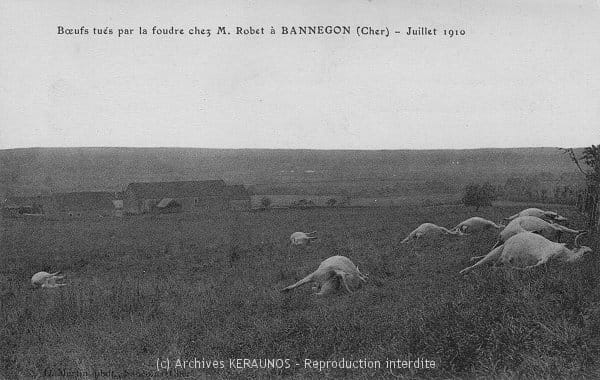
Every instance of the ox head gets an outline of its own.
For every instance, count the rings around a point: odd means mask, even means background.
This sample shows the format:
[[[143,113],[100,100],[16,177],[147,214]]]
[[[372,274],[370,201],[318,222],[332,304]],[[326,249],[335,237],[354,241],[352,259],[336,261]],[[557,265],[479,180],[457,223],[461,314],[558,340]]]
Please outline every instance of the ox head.
[[[583,246],[579,243],[579,239],[584,235],[587,234],[587,231],[581,231],[575,238],[574,245],[574,249],[570,250],[567,257],[567,261],[570,262],[576,261],[582,258],[585,254],[593,252],[591,248],[587,246]]]
[[[556,212],[552,211],[545,211],[544,214],[547,218],[553,221],[560,222],[565,222],[569,219],[560,215]]]

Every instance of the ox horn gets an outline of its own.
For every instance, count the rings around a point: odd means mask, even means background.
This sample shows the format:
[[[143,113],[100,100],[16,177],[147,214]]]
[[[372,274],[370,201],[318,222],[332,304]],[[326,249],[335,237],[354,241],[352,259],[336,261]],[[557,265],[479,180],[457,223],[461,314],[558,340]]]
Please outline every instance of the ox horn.
[[[579,238],[582,236],[587,234],[589,232],[585,231],[582,231],[584,232],[581,232],[577,235],[576,235],[575,239],[574,244],[576,248],[580,248],[582,246],[579,243]]]

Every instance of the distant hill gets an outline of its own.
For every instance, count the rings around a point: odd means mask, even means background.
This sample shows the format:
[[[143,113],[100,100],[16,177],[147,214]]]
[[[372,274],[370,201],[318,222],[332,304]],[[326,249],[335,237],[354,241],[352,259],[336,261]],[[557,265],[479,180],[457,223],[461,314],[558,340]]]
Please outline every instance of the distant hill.
[[[24,195],[63,191],[79,191],[96,190],[121,191],[131,182],[140,181],[223,179],[228,182],[252,185],[256,188],[283,187],[301,188],[305,186],[330,186],[339,190],[344,184],[425,181],[440,181],[455,187],[471,182],[491,181],[498,184],[512,176],[538,176],[546,180],[567,181],[578,178],[574,164],[556,148],[481,149],[471,150],[393,150],[369,151],[277,150],[231,150],[180,148],[28,148],[22,149],[0,150],[0,196],[9,193]]]

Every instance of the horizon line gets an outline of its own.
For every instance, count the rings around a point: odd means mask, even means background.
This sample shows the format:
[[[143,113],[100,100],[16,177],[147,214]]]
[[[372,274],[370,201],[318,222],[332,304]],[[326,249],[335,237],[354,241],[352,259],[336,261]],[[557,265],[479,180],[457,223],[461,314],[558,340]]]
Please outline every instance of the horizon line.
[[[0,148],[0,151],[8,151],[44,149],[171,149],[175,150],[180,149],[215,150],[213,151],[374,151],[448,151],[471,150],[497,150],[520,149],[580,149],[585,147],[580,147],[536,146],[497,147],[458,148],[375,148],[371,149],[365,148],[222,148],[206,147],[172,146],[79,146],[33,146],[31,147],[5,148]]]

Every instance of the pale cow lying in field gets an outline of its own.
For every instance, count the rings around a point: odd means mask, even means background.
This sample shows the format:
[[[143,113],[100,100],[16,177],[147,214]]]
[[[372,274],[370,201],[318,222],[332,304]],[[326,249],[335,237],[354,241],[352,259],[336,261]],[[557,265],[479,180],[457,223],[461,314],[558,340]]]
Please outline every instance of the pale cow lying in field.
[[[432,223],[423,223],[409,234],[401,243],[406,243],[413,239],[418,239],[426,236],[428,237],[444,235],[451,235],[460,236],[464,234],[459,231],[451,231],[443,227],[436,225]]]
[[[522,270],[526,270],[544,264],[550,260],[556,258],[568,262],[572,262],[581,258],[584,254],[593,251],[588,247],[579,245],[578,240],[585,232],[578,234],[575,239],[574,245],[574,249],[568,249],[565,244],[553,242],[540,235],[530,232],[521,232],[511,237],[502,245],[495,248],[475,264],[460,271],[460,274],[465,274],[480,266],[490,262],[507,265]]]
[[[511,221],[519,217],[524,216],[532,216],[540,218],[546,220],[554,222],[563,222],[568,220],[567,218],[560,215],[556,212],[552,211],[545,211],[538,208],[528,208],[516,214],[504,219],[507,221]]]
[[[54,288],[67,285],[63,283],[56,283],[56,280],[64,279],[64,275],[57,275],[61,272],[49,273],[41,271],[37,273],[32,276],[31,281],[32,285],[36,287],[47,288]]]
[[[363,282],[366,282],[367,276],[362,274],[350,259],[344,256],[332,256],[321,263],[317,270],[302,279],[294,284],[282,289],[282,292],[286,292],[310,282],[316,285],[312,288],[317,291],[316,295],[323,296],[337,292],[344,289],[350,293],[360,288]]]
[[[309,244],[311,240],[315,240],[318,238],[315,236],[316,232],[317,231],[313,231],[313,232],[306,233],[302,232],[294,232],[290,237],[291,245],[305,245]]]
[[[541,235],[551,240],[558,240],[563,232],[568,233],[578,234],[584,231],[574,230],[556,223],[549,222],[534,216],[522,216],[516,218],[509,223],[500,233],[498,242],[493,246],[496,247],[507,241],[511,237],[522,232],[533,232]]]
[[[500,224],[496,224],[489,220],[479,217],[472,217],[460,223],[451,230],[454,231],[459,231],[465,234],[477,233],[494,228],[497,229],[501,229],[505,227],[504,225]]]

